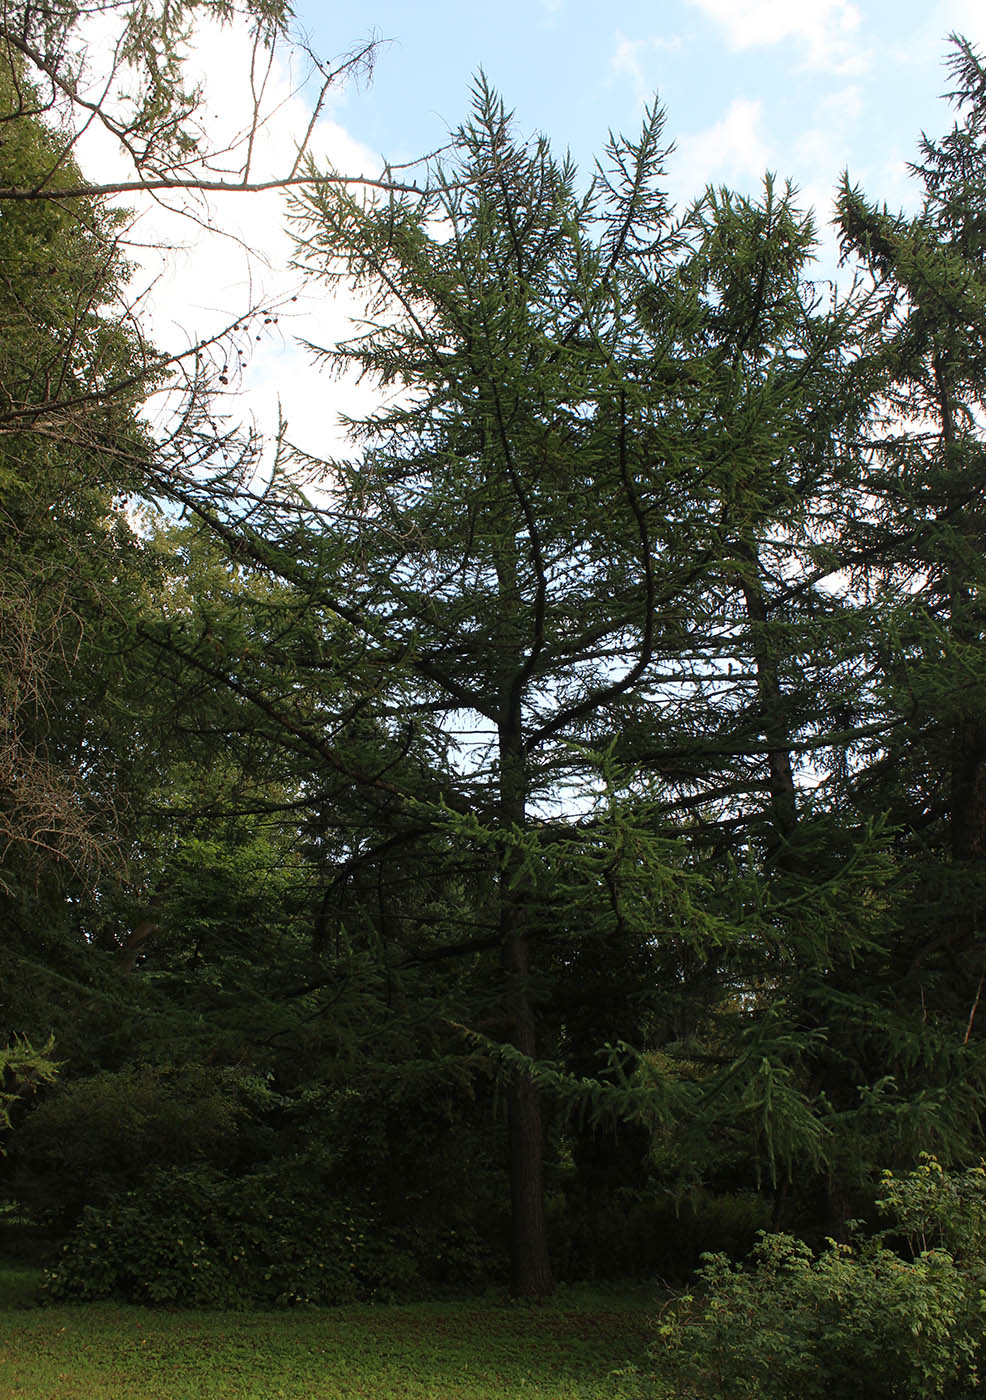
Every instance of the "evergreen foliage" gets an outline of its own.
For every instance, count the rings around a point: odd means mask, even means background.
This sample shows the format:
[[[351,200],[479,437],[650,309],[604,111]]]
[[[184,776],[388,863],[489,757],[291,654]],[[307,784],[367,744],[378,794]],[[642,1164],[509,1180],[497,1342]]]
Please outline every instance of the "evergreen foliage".
[[[515,1294],[544,1296],[559,1266],[602,1274],[615,1201],[641,1228],[615,1252],[643,1270],[682,1266],[701,1200],[739,1249],[769,1210],[778,1224],[838,1235],[872,1200],[879,1172],[934,1149],[951,1171],[979,1159],[986,1074],[980,1017],[986,721],[983,715],[983,65],[971,47],[955,42],[956,127],[914,166],[924,203],[913,219],[874,206],[846,180],[838,203],[845,255],[860,272],[846,297],[819,295],[812,221],[771,177],[753,198],[717,189],[676,213],[662,190],[669,148],[657,107],[634,141],[615,137],[588,183],[541,138],[526,140],[482,77],[468,119],[430,170],[426,193],[363,197],[319,181],[295,205],[300,265],[330,289],[346,280],[367,295],[366,324],[348,345],[315,351],[330,372],[355,368],[387,391],[342,461],[287,455],[260,485],[250,444],[219,436],[195,396],[179,436],[154,443],[136,413],[154,358],[134,328],[104,313],[127,270],[104,254],[116,217],[97,202],[12,201],[0,222],[0,310],[15,332],[0,346],[0,843],[6,1024],[62,1067],[34,1105],[3,1099],[16,1130],[3,1168],[10,1193],[67,1239],[54,1291],[187,1302],[330,1301],[495,1278],[508,1237]],[[970,1294],[959,1254],[894,1259],[888,1239],[854,1254],[769,1236],[754,1274],[707,1265],[737,1347],[752,1305],[780,1320],[859,1290],[846,1367],[884,1349],[938,1395],[972,1356],[942,1358],[946,1330],[966,1338]],[[53,160],[52,132],[21,118],[2,152],[7,186],[30,181]],[[916,1177],[892,1189],[903,1229],[916,1231]],[[921,1347],[892,1330],[928,1304]],[[800,1366],[817,1343],[788,1329],[783,1344]],[[862,1316],[883,1299],[889,1332]]]

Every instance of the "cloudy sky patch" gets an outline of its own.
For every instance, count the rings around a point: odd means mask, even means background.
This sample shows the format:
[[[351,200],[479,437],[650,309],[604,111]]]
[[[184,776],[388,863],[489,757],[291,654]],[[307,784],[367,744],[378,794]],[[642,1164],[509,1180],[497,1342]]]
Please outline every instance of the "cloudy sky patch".
[[[860,46],[862,27],[860,9],[848,0],[773,0],[689,0],[722,29],[731,47],[737,49],[770,46],[794,40],[804,66],[843,74],[864,72],[869,61]]]
[[[830,221],[833,191],[844,167],[870,198],[905,207],[917,197],[905,174],[922,130],[941,134],[954,118],[939,96],[949,85],[944,65],[949,31],[959,30],[986,47],[986,7],[981,0],[859,0],[636,0],[601,7],[582,0],[505,0],[487,9],[463,6],[460,0],[381,0],[360,12],[298,0],[298,21],[316,52],[328,58],[364,43],[373,30],[382,40],[373,83],[340,91],[316,133],[319,153],[342,171],[377,173],[383,158],[404,162],[440,146],[469,112],[470,88],[480,66],[516,114],[518,132],[545,131],[560,156],[568,148],[584,172],[589,172],[610,131],[637,133],[642,105],[656,97],[667,110],[667,137],[678,144],[668,175],[675,199],[686,205],[712,181],[757,197],[766,169],[796,185],[823,227]],[[261,323],[250,335],[240,397],[230,396],[229,411],[275,426],[279,403],[289,419],[289,435],[309,450],[331,454],[344,446],[337,422],[340,411],[358,416],[372,401],[367,386],[339,385],[309,366],[295,335],[325,345],[348,333],[358,305],[344,293],[330,298],[323,287],[298,288],[281,196],[231,196],[198,210],[204,221],[218,220],[232,237],[213,236],[154,205],[144,212],[136,231],[143,242],[184,245],[169,256],[141,253],[146,303],[159,344],[211,334],[253,305],[283,304],[277,325]],[[248,54],[244,35],[201,32],[196,52],[217,140],[246,118]],[[305,102],[286,66],[278,63],[270,76],[277,113],[264,133],[261,155],[268,169],[284,166],[307,119]],[[106,174],[108,155],[93,145],[82,151],[87,167]]]

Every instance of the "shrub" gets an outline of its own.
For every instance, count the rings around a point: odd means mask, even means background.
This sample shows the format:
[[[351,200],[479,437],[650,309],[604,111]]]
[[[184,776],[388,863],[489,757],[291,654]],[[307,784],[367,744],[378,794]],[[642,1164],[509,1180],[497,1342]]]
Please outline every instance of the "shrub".
[[[146,1172],[153,1167],[193,1168],[199,1164],[228,1168],[235,1156],[240,1122],[246,1115],[234,1085],[199,1065],[180,1070],[152,1066],[132,1066],[61,1084],[27,1116],[14,1143],[12,1159],[18,1196],[40,1219],[53,1219],[63,1225],[75,1222],[86,1205],[101,1206],[116,1199],[122,1190],[137,1189]]]
[[[906,1237],[912,1255],[916,1256],[934,1249],[946,1249],[955,1259],[973,1265],[986,1263],[986,1169],[981,1166],[959,1174],[947,1174],[934,1157],[923,1153],[920,1167],[899,1179],[887,1170],[883,1176],[884,1196],[877,1202],[880,1210],[892,1220],[894,1229]]]
[[[273,1173],[228,1179],[205,1168],[152,1173],[143,1185],[103,1208],[87,1207],[45,1280],[44,1293],[48,1299],[122,1297],[132,1302],[198,1307],[276,1306],[332,1303],[400,1296],[412,1286],[416,1270],[411,1255],[380,1231],[369,1212],[329,1199]]]
[[[887,1174],[882,1208],[894,1218],[896,1229],[906,1234],[921,1230],[920,1239],[961,1237],[962,1255],[932,1247],[905,1258],[886,1246],[887,1233],[849,1246],[830,1241],[818,1255],[789,1235],[763,1234],[745,1266],[736,1266],[723,1254],[706,1255],[694,1291],[675,1302],[666,1315],[655,1352],[655,1374],[646,1379],[642,1393],[650,1397],[687,1397],[691,1400],[850,1400],[865,1394],[868,1399],[955,1400],[976,1386],[986,1318],[986,1263],[982,1249],[986,1217],[986,1177],[980,1170],[951,1179],[929,1158],[919,1170],[900,1181]]]

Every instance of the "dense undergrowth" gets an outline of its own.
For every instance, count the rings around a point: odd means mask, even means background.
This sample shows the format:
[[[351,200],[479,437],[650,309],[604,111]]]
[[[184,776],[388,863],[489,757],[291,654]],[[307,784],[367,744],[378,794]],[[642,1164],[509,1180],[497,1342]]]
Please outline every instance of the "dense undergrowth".
[[[303,1306],[278,1311],[150,1308],[115,1302],[53,1303],[55,1275],[25,1265],[0,1270],[0,1400],[44,1396],[59,1400],[212,1400],[340,1400],[344,1397],[465,1400],[536,1396],[544,1400],[857,1400],[966,1400],[979,1390],[986,1316],[986,1168],[949,1174],[931,1157],[907,1175],[885,1174],[879,1206],[887,1227],[814,1250],[791,1235],[764,1233],[744,1264],[722,1253],[707,1254],[688,1291],[672,1300],[658,1287],[562,1288],[552,1301],[534,1306],[507,1302],[503,1293],[389,1305],[353,1301],[332,1309]],[[107,1263],[91,1255],[94,1288],[122,1241],[110,1241]],[[317,1268],[313,1249],[291,1294],[297,1301],[305,1269]],[[293,1267],[287,1256],[277,1264],[284,1279]]]
[[[640,1377],[640,1400],[879,1400],[964,1400],[979,1392],[986,1329],[986,1172],[982,1167],[951,1175],[928,1156],[917,1170],[899,1178],[886,1172],[879,1207],[889,1223],[886,1230],[840,1242],[831,1239],[817,1252],[790,1235],[764,1233],[745,1265],[736,1265],[724,1253],[707,1255],[691,1290],[666,1307],[651,1354],[651,1370]]]

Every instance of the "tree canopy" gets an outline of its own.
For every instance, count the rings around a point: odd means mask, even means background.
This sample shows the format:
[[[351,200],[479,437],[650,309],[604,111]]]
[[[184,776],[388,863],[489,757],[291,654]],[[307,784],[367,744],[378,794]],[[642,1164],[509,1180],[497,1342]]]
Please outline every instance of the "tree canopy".
[[[103,313],[124,268],[87,262],[116,217],[99,202],[13,201],[0,227],[11,325],[0,377],[11,424],[0,480],[5,517],[3,807],[8,1025],[38,1046],[54,1031],[60,1078],[30,1103],[14,1103],[8,1188],[70,1245],[56,1289],[152,1291],[128,1241],[138,1212],[196,1224],[218,1301],[384,1295],[495,1278],[507,1242],[514,1293],[543,1296],[560,1272],[679,1269],[711,1243],[681,1203],[694,1201],[736,1248],[771,1218],[830,1233],[865,1207],[879,1172],[929,1150],[962,1167],[981,1152],[984,766],[982,659],[982,61],[966,43],[954,44],[956,126],[914,164],[924,203],[913,218],[888,212],[845,181],[837,205],[850,288],[821,294],[813,217],[770,175],[754,195],[711,189],[684,211],[667,202],[665,114],[654,106],[635,139],[612,138],[589,180],[518,126],[482,76],[467,120],[415,189],[373,193],[313,180],[293,202],[299,265],[316,284],[355,286],[368,306],[363,327],[346,345],[311,348],[328,373],[354,367],[384,390],[379,408],[349,425],[354,450],[344,460],[286,454],[262,487],[198,398],[170,442],[156,441],[136,412],[152,356],[136,329]],[[36,183],[57,138],[25,115],[4,154],[9,188]],[[352,1264],[321,1276],[302,1262],[307,1238]],[[171,1260],[158,1298],[204,1298]],[[97,1239],[117,1263],[87,1284],[81,1264]],[[95,874],[61,846],[96,839],[106,858]],[[248,1239],[251,1213],[276,1200],[270,1232]],[[71,431],[43,432],[64,399]]]

